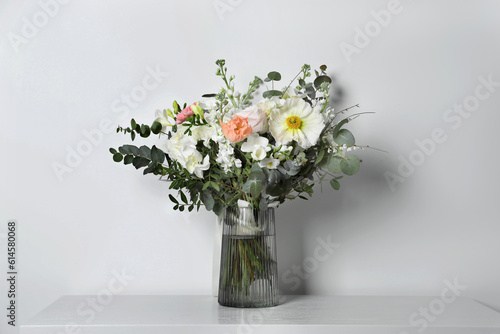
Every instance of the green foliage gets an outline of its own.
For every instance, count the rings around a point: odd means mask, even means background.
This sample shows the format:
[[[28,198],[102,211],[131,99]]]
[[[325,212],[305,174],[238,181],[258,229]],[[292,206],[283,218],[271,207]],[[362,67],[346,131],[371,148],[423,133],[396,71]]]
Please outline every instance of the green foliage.
[[[340,166],[343,173],[347,175],[353,175],[357,173],[359,171],[360,167],[360,161],[358,157],[354,155],[351,155],[341,161]]]
[[[200,140],[196,148],[204,157],[209,156],[210,167],[201,178],[191,173],[158,147],[138,146],[128,144],[109,149],[113,161],[127,165],[131,165],[145,174],[152,174],[169,183],[169,188],[173,193],[168,195],[174,209],[181,211],[199,209],[201,205],[219,215],[226,207],[236,206],[237,200],[247,200],[253,208],[266,209],[269,201],[280,201],[299,199],[308,200],[314,192],[314,184],[328,180],[333,189],[339,190],[342,175],[353,175],[359,171],[360,159],[354,155],[346,156],[343,148],[329,145],[332,140],[338,145],[355,146],[355,138],[349,130],[342,128],[353,118],[348,118],[338,121],[332,118],[325,126],[318,144],[306,150],[300,150],[294,142],[287,145],[292,145],[291,151],[276,169],[261,168],[253,159],[250,153],[241,152],[241,143],[234,145],[234,156],[241,161],[241,167],[226,173],[216,161],[219,156],[218,145],[212,140],[207,147]],[[314,71],[315,77],[311,78],[311,67],[305,64],[286,88],[279,90],[274,88],[274,83],[282,80],[281,74],[275,71],[269,72],[264,80],[273,84],[272,88],[263,92],[264,98],[279,97],[286,98],[292,84],[296,82],[297,93],[304,96],[304,100],[314,106],[322,107],[321,113],[327,108],[329,89],[332,80],[326,72],[327,68],[324,64]],[[204,97],[215,97],[217,109],[222,112],[230,108],[242,108],[250,105],[253,95],[264,81],[257,76],[249,83],[247,92],[241,95],[236,93],[234,85],[234,76],[228,75],[224,60],[220,59],[216,63],[218,68],[216,74],[224,81],[225,87],[215,94],[205,94]],[[132,118],[128,128],[117,127],[117,131],[131,136],[133,142],[137,137],[146,138],[152,135],[165,135],[169,138],[180,129],[186,134],[191,134],[193,127],[207,124],[202,111],[186,119],[182,127],[172,124],[169,132],[164,133],[162,123],[156,121],[151,124],[139,124]],[[187,106],[174,101],[172,105],[172,110],[164,111],[171,119]],[[265,134],[273,145],[276,140],[269,134]],[[278,146],[269,156],[280,153]]]
[[[280,81],[281,79],[281,74],[279,72],[273,71],[271,72],[269,72],[267,76],[268,79],[274,81]]]
[[[334,141],[339,145],[353,146],[355,143],[355,139],[353,135],[349,130],[345,129],[341,129],[334,138]]]
[[[278,90],[268,90],[264,92],[263,95],[264,98],[270,98],[274,96],[280,96],[284,93]]]

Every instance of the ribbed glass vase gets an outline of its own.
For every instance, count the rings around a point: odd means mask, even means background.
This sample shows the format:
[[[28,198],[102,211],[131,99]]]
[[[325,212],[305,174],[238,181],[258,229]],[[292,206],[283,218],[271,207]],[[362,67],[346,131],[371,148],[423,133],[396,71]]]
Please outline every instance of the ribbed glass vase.
[[[249,208],[231,207],[224,210],[222,226],[222,244],[219,283],[218,301],[220,305],[234,307],[242,307],[249,308],[277,306],[279,298],[276,253],[275,221],[274,208],[263,210]]]

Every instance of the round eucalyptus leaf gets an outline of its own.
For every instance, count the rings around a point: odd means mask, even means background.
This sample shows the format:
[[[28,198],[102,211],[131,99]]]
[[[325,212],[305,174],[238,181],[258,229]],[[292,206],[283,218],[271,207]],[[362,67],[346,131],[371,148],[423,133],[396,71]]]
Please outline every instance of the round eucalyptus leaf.
[[[359,158],[355,155],[351,155],[341,161],[340,166],[342,170],[343,173],[347,175],[353,175],[357,173],[359,171],[360,167],[360,162]]]
[[[335,143],[339,145],[353,146],[355,143],[355,139],[353,135],[349,130],[345,129],[341,129],[334,138]]]

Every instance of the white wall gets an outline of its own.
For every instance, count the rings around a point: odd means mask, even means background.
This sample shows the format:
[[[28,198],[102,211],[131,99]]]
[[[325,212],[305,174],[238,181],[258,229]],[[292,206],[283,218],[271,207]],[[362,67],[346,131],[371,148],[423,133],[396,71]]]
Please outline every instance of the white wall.
[[[0,3],[0,93],[1,179],[0,218],[3,234],[8,219],[17,219],[19,226],[19,285],[22,322],[63,294],[96,294],[108,285],[114,270],[124,270],[135,277],[121,292],[128,294],[210,294],[214,217],[210,213],[182,214],[173,211],[167,197],[167,185],[112,161],[107,148],[127,142],[129,138],[110,132],[91,146],[91,152],[58,179],[52,164],[65,164],[69,148],[74,150],[86,140],[84,131],[96,132],[102,122],[126,125],[130,117],[150,123],[156,109],[168,107],[174,99],[190,102],[217,89],[221,83],[215,75],[215,59],[225,58],[242,91],[252,77],[276,70],[291,79],[304,63],[328,65],[338,94],[337,109],[360,103],[362,111],[377,111],[349,125],[359,141],[391,152],[362,151],[363,164],[359,175],[343,179],[341,191],[335,192],[326,184],[310,201],[288,203],[278,209],[278,251],[282,290],[289,293],[405,295],[439,295],[446,281],[456,279],[467,288],[463,294],[500,310],[500,246],[498,157],[497,153],[500,95],[499,86],[466,118],[446,122],[446,110],[457,104],[472,101],[480,76],[500,82],[500,3],[496,1],[401,1],[399,14],[348,61],[341,49],[342,42],[353,45],[357,30],[373,23],[372,11],[386,9],[389,1],[256,1],[72,1],[60,7],[45,25],[15,48],[8,38],[21,33],[26,19],[43,18],[39,2],[6,0]],[[385,172],[398,173],[399,158],[418,157],[416,141],[427,139],[439,127],[447,138],[391,192]],[[301,266],[319,245],[317,237],[329,238],[340,247],[296,286],[292,266]],[[113,108],[126,106],[119,100],[140,85],[149,70],[157,68],[169,76],[124,115]],[[223,3],[231,9],[219,14],[214,5]],[[1,250],[0,261],[7,255]]]

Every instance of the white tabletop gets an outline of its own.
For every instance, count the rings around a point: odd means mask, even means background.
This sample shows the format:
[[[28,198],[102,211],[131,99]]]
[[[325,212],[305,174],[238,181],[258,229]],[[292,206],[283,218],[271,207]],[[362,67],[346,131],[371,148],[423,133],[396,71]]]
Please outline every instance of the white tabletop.
[[[94,334],[226,333],[287,333],[391,334],[410,334],[415,333],[438,334],[474,334],[491,333],[500,334],[500,313],[493,310],[471,299],[461,298],[446,303],[439,297],[369,296],[282,296],[282,304],[276,307],[256,309],[242,309],[223,307],[217,304],[217,299],[211,296],[146,296],[121,295],[111,297],[102,295],[99,300],[94,296],[64,296],[42,311],[33,318],[21,326],[20,334],[61,334],[65,333]]]

